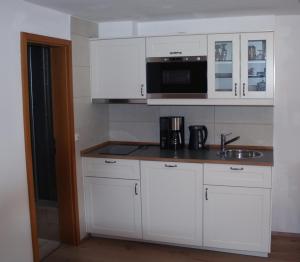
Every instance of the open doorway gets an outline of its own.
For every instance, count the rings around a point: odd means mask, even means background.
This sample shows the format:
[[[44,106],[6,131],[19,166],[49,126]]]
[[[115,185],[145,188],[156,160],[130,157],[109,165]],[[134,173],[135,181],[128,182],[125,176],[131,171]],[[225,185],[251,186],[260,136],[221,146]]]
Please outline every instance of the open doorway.
[[[21,33],[22,78],[23,88],[23,105],[27,172],[29,195],[30,217],[31,221],[33,250],[35,262],[39,261],[54,249],[58,247],[61,242],[76,245],[80,242],[79,229],[75,161],[74,129],[71,60],[71,41],[25,33]]]

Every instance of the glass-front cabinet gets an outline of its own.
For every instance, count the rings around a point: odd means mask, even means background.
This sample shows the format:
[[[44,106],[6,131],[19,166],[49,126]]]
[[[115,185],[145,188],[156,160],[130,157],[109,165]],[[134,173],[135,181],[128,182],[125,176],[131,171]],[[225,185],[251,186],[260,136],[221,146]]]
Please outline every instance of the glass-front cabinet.
[[[208,38],[208,98],[238,98],[240,95],[239,89],[240,81],[239,65],[240,63],[240,53],[239,49],[240,43],[239,34],[222,34],[218,35],[209,35]]]
[[[241,89],[241,96],[245,98],[273,98],[274,75],[273,42],[273,33],[269,32],[270,33],[249,33],[241,34]]]
[[[266,99],[273,98],[274,75],[273,52],[273,33],[269,32],[263,33],[222,34],[212,35],[208,35],[208,97],[224,99],[229,98],[262,98]]]

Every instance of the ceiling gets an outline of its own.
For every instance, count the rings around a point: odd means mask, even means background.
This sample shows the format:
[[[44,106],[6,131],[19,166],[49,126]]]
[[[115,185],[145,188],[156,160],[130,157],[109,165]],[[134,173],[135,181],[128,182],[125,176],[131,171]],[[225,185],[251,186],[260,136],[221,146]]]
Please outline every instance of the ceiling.
[[[161,20],[184,19],[188,19],[208,17],[221,17],[232,16],[255,15],[290,14],[300,14],[300,0],[25,0],[25,1],[51,8],[88,20],[101,22],[106,21],[146,21]]]

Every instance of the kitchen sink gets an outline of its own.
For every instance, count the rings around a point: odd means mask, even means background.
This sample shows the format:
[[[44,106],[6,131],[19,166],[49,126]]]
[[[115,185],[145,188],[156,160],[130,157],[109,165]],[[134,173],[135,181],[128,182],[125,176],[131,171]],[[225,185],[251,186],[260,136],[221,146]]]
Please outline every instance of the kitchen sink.
[[[259,158],[263,156],[263,153],[258,151],[252,150],[233,149],[232,149],[228,150],[227,149],[224,153],[218,152],[218,154],[220,157],[234,159],[248,159]]]

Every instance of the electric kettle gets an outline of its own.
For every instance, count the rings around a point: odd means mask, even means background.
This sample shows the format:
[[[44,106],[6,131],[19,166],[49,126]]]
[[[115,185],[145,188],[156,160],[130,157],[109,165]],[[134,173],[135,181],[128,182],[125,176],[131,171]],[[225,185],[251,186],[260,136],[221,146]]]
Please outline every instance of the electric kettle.
[[[189,126],[190,135],[189,144],[189,149],[194,150],[198,150],[205,149],[205,144],[207,140],[208,132],[206,126],[200,125],[191,125],[193,126]]]

